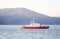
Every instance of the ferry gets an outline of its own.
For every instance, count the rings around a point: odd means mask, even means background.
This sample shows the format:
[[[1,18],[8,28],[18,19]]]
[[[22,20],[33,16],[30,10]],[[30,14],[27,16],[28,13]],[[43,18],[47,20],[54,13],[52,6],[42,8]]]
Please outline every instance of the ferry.
[[[18,28],[22,29],[49,29],[49,26],[45,26],[38,23],[31,22],[29,25],[23,25]]]

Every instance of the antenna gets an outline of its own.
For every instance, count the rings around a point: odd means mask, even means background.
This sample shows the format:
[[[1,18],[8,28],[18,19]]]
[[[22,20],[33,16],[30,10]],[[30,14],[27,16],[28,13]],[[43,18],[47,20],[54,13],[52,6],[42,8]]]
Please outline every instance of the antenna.
[[[35,23],[35,19],[32,19],[30,23]]]

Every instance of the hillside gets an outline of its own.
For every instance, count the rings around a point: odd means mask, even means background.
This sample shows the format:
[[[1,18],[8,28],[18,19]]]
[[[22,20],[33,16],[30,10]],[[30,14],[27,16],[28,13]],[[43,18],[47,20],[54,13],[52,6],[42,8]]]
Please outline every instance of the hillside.
[[[9,24],[17,25],[15,24],[23,25],[21,24],[25,25],[23,24],[29,24],[31,20],[35,19],[35,23],[36,22],[43,24],[60,24],[60,18],[58,17],[51,17],[41,14],[40,14],[37,12],[24,8],[12,8],[10,9],[0,9],[0,24],[4,24],[2,25],[7,24],[11,25]]]

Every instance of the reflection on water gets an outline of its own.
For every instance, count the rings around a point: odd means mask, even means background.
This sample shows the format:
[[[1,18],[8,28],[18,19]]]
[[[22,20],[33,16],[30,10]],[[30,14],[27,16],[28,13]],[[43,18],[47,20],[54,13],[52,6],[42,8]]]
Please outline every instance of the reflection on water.
[[[0,25],[0,39],[60,39],[60,27],[59,29],[57,25],[57,28],[44,29],[19,29],[19,26],[17,25]]]

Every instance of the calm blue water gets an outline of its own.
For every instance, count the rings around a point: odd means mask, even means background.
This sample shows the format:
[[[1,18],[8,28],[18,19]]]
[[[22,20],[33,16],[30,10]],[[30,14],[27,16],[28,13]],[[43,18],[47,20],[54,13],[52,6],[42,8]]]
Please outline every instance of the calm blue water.
[[[19,29],[19,25],[0,25],[0,39],[60,39],[60,25],[50,25],[50,29],[28,29],[30,30],[26,29]]]

